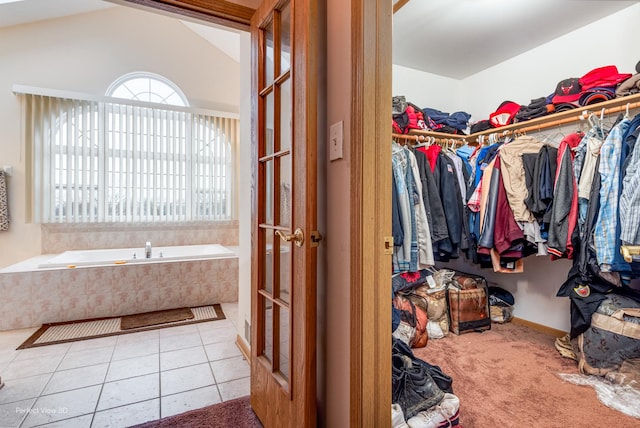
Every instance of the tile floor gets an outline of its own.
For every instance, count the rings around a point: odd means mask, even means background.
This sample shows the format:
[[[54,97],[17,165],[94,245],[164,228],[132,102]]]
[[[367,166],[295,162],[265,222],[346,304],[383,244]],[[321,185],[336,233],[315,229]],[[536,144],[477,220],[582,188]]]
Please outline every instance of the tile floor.
[[[173,415],[249,394],[250,369],[235,343],[236,334],[237,304],[221,304],[227,319],[216,321],[22,350],[15,350],[36,328],[0,332],[0,375],[5,382],[4,388],[0,389],[0,428],[22,428],[38,426],[71,428],[98,427],[125,427]]]

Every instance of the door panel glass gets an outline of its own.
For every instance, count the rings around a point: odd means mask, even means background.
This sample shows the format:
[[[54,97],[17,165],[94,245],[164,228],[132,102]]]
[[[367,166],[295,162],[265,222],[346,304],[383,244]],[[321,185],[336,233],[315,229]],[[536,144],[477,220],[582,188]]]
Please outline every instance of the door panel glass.
[[[287,379],[289,379],[290,367],[289,361],[290,357],[289,353],[290,351],[289,324],[289,311],[285,308],[279,307],[279,340],[279,353],[280,361],[279,372]]]
[[[269,85],[273,82],[274,78],[274,42],[273,25],[273,21],[264,29],[265,51],[266,54],[264,58],[265,76],[265,87]]]
[[[264,290],[271,294],[273,293],[273,251],[274,237],[278,240],[274,243],[278,245],[279,238],[276,236],[274,236],[273,230],[267,229],[269,230],[265,230],[266,238],[265,259],[264,274]]]
[[[291,79],[289,78],[279,86],[280,94],[280,150],[291,149],[292,110],[291,99]]]
[[[265,204],[265,223],[270,225],[274,225],[274,197],[273,193],[274,183],[275,178],[274,175],[274,160],[264,162],[265,174],[264,192]]]
[[[280,249],[280,280],[278,297],[286,303],[290,303],[291,277],[291,258],[292,244],[289,242],[281,242]]]
[[[266,125],[265,134],[265,146],[264,155],[268,155],[274,153],[274,110],[275,112],[274,102],[275,98],[273,90],[265,98],[265,127]]]
[[[292,174],[291,155],[285,155],[278,159],[280,171],[279,181],[280,201],[279,205],[280,213],[279,225],[286,227],[291,227],[291,221],[292,206],[291,202],[292,182]]]
[[[288,3],[280,12],[281,19],[280,30],[280,75],[290,68],[290,61],[291,45],[290,41],[291,21],[291,9]]]
[[[263,355],[271,362],[273,362],[273,303],[261,296],[260,298],[266,300],[264,310],[265,308],[265,314],[264,318],[265,322],[264,329],[264,344]]]

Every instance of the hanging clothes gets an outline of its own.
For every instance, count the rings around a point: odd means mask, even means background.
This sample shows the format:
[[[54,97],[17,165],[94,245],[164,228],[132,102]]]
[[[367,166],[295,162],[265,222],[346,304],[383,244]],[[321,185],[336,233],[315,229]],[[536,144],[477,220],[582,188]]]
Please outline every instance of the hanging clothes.
[[[634,119],[630,125],[630,129],[634,128],[627,139],[627,142],[632,148],[631,153],[626,161],[622,171],[623,175],[622,190],[620,198],[620,214],[621,228],[620,239],[624,244],[635,245],[640,245],[640,190],[640,157],[640,144],[638,144],[640,129],[640,114]]]
[[[513,211],[515,220],[529,222],[536,220],[524,202],[528,195],[522,158],[522,154],[529,153],[538,153],[541,147],[541,142],[532,137],[526,136],[522,136],[509,143],[504,145],[500,150],[500,155],[502,159],[502,175],[510,206]]]
[[[393,272],[396,273],[407,271],[413,271],[417,270],[417,250],[418,252],[417,240],[413,241],[416,234],[415,224],[412,219],[413,204],[410,203],[410,197],[413,187],[410,182],[407,182],[408,178],[412,176],[408,163],[402,149],[399,145],[394,144],[392,148],[392,163],[395,180],[400,216],[400,221],[403,232],[402,246],[394,246],[394,251],[392,259],[393,263]]]
[[[402,245],[394,246],[394,251],[392,259],[394,273],[407,272],[414,272],[434,265],[433,252],[429,227],[422,194],[422,184],[416,158],[410,150],[393,142],[392,147],[392,166],[396,191],[396,198],[397,207],[396,218],[402,230]]]
[[[583,134],[573,133],[563,139],[558,150],[558,166],[554,189],[554,202],[552,208],[550,227],[548,241],[548,252],[559,258],[573,258],[573,250],[572,237],[577,223],[578,205],[578,191],[573,169],[574,148],[578,147],[583,138]]]
[[[423,200],[425,206],[431,237],[432,244],[435,246],[441,241],[448,238],[448,232],[445,215],[441,200],[439,194],[436,182],[426,155],[423,150],[415,149],[413,153],[416,158],[421,179]]]
[[[600,208],[594,231],[596,254],[601,271],[608,272],[612,270],[623,271],[629,270],[629,266],[624,260],[619,252],[620,243],[619,222],[619,202],[621,190],[620,175],[621,164],[625,161],[622,159],[623,149],[623,137],[630,125],[631,120],[625,119],[611,130],[601,148],[601,157],[599,167],[599,172],[601,177],[600,200]]]

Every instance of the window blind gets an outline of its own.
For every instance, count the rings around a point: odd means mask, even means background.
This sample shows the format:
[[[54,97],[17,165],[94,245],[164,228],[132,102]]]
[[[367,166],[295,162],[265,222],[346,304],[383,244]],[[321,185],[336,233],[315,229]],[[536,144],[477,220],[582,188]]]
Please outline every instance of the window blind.
[[[186,108],[155,104],[148,107],[143,103],[117,99],[101,100],[74,99],[38,94],[21,93],[24,104],[25,135],[30,162],[32,221],[44,223],[153,222],[233,219],[234,212],[234,157],[239,137],[239,121],[234,118],[218,116]]]

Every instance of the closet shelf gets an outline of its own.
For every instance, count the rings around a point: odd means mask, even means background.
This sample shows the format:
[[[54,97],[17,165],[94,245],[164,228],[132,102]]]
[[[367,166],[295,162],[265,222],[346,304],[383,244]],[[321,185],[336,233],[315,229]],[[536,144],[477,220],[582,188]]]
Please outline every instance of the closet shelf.
[[[510,135],[516,133],[538,132],[543,129],[575,123],[586,120],[592,113],[599,115],[603,112],[607,115],[625,111],[627,108],[632,109],[636,109],[640,108],[640,93],[628,96],[616,98],[611,100],[578,108],[563,112],[556,113],[526,121],[474,133],[468,135],[443,133],[432,131],[411,130],[408,134],[394,134],[394,137],[399,137],[411,139],[411,136],[433,137],[440,140],[449,141],[453,139],[470,144],[474,145],[480,142],[483,138],[493,134],[500,135]]]
[[[463,140],[467,139],[470,135],[462,134],[452,134],[432,131],[415,130],[411,130],[409,134],[404,134],[402,135],[415,136],[433,137],[435,138],[445,140],[449,140],[454,139]]]
[[[479,142],[481,137],[493,134],[501,135],[506,134],[533,132],[552,127],[575,123],[588,119],[589,115],[593,113],[599,115],[604,111],[605,115],[612,114],[625,111],[628,104],[630,109],[635,109],[640,108],[640,93],[628,96],[616,98],[607,101],[578,108],[563,112],[556,113],[522,122],[521,122],[471,134],[467,137],[469,141],[475,142]]]

